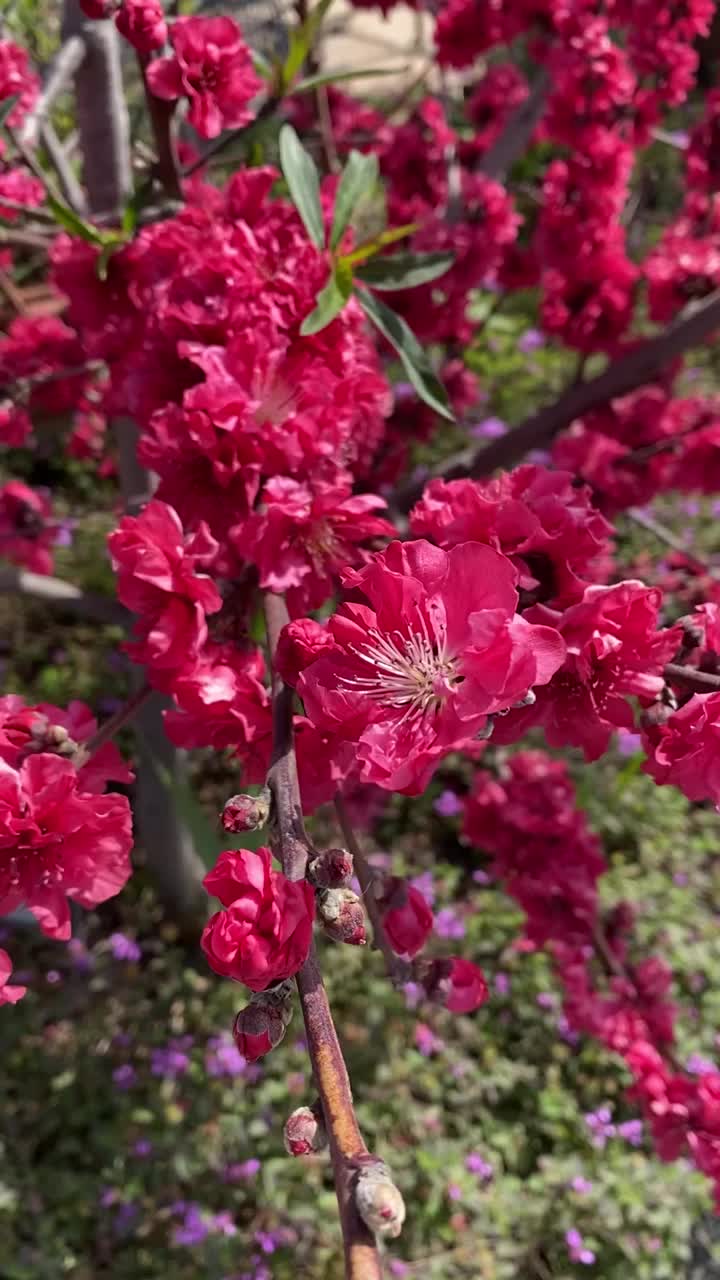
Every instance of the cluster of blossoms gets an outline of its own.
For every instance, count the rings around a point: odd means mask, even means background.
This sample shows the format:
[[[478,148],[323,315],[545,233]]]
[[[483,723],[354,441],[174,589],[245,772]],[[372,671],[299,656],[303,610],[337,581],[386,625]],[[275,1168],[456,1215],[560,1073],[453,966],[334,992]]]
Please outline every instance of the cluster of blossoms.
[[[23,699],[13,694],[0,699],[0,913],[8,913],[21,906],[28,908],[49,938],[69,939],[71,931],[69,900],[90,908],[117,894],[129,877],[132,827],[128,798],[117,793],[102,794],[108,781],[127,783],[133,780],[116,747],[107,742],[89,756],[82,749],[98,728],[86,705],[76,701],[63,710],[50,704],[26,705]],[[3,985],[0,989],[0,1002],[17,999],[19,989],[7,985],[6,957],[2,952]]]
[[[717,1198],[720,1194],[720,1073],[710,1065],[701,1075],[677,1071],[672,1056],[677,1008],[671,997],[672,972],[658,955],[634,960],[633,908],[623,901],[603,914],[598,903],[598,882],[606,868],[598,839],[588,828],[584,813],[576,807],[574,788],[564,763],[538,751],[519,751],[494,773],[478,770],[464,807],[464,834],[469,842],[492,858],[492,871],[525,912],[527,943],[548,949],[564,991],[563,1012],[569,1031],[594,1037],[625,1060],[635,1080],[629,1096],[642,1103],[659,1156],[667,1161],[686,1155],[714,1184]]]

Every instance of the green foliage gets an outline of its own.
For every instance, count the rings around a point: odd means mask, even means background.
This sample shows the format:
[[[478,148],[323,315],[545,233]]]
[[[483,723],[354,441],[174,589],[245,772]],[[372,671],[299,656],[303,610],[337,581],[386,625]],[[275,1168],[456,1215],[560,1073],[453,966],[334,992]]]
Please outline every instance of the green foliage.
[[[396,351],[408,378],[422,400],[432,408],[442,417],[453,421],[453,416],[444,387],[432,368],[424,351],[405,321],[366,289],[362,288],[357,291],[358,300],[368,318]]]

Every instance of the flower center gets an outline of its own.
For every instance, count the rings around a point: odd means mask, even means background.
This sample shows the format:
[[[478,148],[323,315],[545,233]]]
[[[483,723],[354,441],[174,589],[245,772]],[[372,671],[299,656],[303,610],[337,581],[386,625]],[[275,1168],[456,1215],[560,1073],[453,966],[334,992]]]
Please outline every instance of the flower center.
[[[405,636],[398,631],[382,633],[373,628],[369,630],[367,644],[351,648],[355,657],[369,668],[367,675],[340,678],[343,685],[365,693],[370,698],[384,706],[403,712],[398,725],[437,712],[462,681],[456,657],[448,652],[445,628],[434,620],[430,628],[422,612],[418,607],[419,629]]]

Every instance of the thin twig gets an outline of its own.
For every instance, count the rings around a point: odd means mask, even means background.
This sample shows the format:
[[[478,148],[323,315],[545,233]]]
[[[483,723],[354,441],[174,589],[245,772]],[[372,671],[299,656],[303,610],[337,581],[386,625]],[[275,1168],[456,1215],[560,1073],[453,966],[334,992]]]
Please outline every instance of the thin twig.
[[[716,691],[720,691],[720,675],[701,671],[695,668],[673,663],[665,664],[663,671],[664,677],[668,680],[678,680],[690,686],[694,686],[696,692],[705,693]]]
[[[375,891],[377,881],[373,869],[367,861],[355,834],[342,796],[339,791],[335,797],[335,807],[348,851],[352,854],[355,872],[361,887],[364,903],[372,925],[374,945],[383,955],[387,972],[393,984],[398,985],[408,981],[410,976],[410,966],[394,953],[387,937],[378,900]]]
[[[41,207],[26,205],[3,196],[0,196],[0,208],[23,215],[31,219],[35,218],[38,222],[47,223],[55,227],[57,226],[56,220],[53,214]]]
[[[5,246],[41,249],[48,253],[51,243],[51,237],[42,234],[38,231],[20,230],[0,224],[0,248]]]
[[[65,199],[72,209],[80,215],[84,215],[87,210],[87,204],[84,192],[76,176],[63,146],[54,128],[50,122],[43,122],[40,127],[40,137],[57,176],[60,189]]]
[[[87,761],[100,747],[110,740],[126,725],[133,720],[138,711],[148,700],[153,692],[150,686],[146,684],[140,688],[121,706],[117,712],[101,725],[91,737],[79,747],[79,753]]]
[[[515,163],[525,152],[533,133],[543,114],[546,105],[550,84],[547,70],[540,68],[528,96],[510,116],[501,134],[480,160],[478,169],[490,178],[502,180]]]
[[[275,112],[281,100],[280,93],[275,93],[266,99],[256,116],[250,123],[219,138],[207,148],[203,154],[198,157],[182,170],[182,177],[186,178],[191,176],[197,171],[235,142],[241,138],[248,135]]]
[[[170,198],[176,200],[183,199],[172,127],[176,103],[163,100],[154,95],[150,86],[147,75],[147,69],[150,63],[150,55],[138,52],[137,57],[142,78],[148,112],[150,118],[157,154],[156,174],[165,194]]]
[[[47,117],[59,95],[65,90],[81,66],[85,55],[85,42],[81,34],[73,34],[64,40],[49,66],[42,91],[33,107],[25,117],[20,130],[22,141],[31,147],[35,143],[40,125]]]
[[[633,507],[628,509],[626,513],[629,519],[650,533],[660,541],[681,554],[701,572],[715,578],[720,578],[720,571],[714,568],[698,557],[666,526],[650,514],[639,508]]]
[[[350,1084],[314,949],[312,946],[309,955],[297,978],[310,1055],[329,1139],[345,1254],[346,1280],[380,1280],[382,1272],[375,1240],[358,1215],[354,1195],[354,1186],[358,1170],[373,1161],[362,1138],[355,1114]],[[275,671],[273,677],[273,756],[268,778],[274,806],[273,842],[286,876],[292,880],[303,879],[310,847],[304,828],[295,754],[293,723],[293,692]],[[264,604],[268,640],[272,662],[283,626],[290,620],[283,597],[265,593]]]
[[[15,285],[11,277],[5,271],[0,269],[0,291],[8,301],[15,312],[19,315],[25,314],[27,310],[22,293]]]
[[[80,616],[83,620],[87,619],[126,626],[132,615],[116,600],[110,597],[85,593],[76,585],[55,577],[36,573],[8,565],[0,565],[0,594],[18,594],[61,610],[65,609]]]
[[[547,447],[562,430],[592,410],[653,381],[676,358],[685,351],[704,342],[720,325],[720,292],[715,292],[701,302],[690,306],[660,333],[640,343],[626,354],[611,362],[601,374],[567,390],[555,401],[541,409],[502,437],[476,450],[467,450],[447,460],[434,474],[446,480],[465,477],[484,478],[500,467],[509,467],[521,461],[530,451]],[[426,481],[409,485],[399,493],[395,505],[401,510],[408,511],[420,495]]]

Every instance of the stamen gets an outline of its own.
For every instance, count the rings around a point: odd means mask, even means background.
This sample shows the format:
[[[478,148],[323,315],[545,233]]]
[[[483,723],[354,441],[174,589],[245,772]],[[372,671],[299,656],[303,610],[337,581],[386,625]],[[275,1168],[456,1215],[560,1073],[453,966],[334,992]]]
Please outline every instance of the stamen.
[[[448,652],[446,629],[439,619],[427,618],[422,608],[415,604],[415,628],[406,635],[398,631],[383,634],[375,629],[369,630],[367,642],[361,646],[350,646],[352,654],[371,670],[366,674],[340,678],[340,683],[347,688],[361,692],[382,705],[403,712],[397,727],[438,711],[460,676],[455,658]]]

